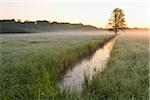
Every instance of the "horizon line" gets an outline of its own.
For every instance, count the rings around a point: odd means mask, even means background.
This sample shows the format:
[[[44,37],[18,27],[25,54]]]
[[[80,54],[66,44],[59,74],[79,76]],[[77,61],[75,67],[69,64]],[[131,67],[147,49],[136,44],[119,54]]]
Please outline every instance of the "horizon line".
[[[85,24],[81,22],[74,23],[74,22],[60,21],[52,21],[44,19],[30,20],[24,19],[26,20],[21,19],[17,18],[19,19],[12,18],[11,19],[7,18],[5,18],[7,19],[4,18],[0,19],[0,21],[5,20],[15,20],[15,22],[19,22],[20,19],[21,24],[22,23],[27,22],[31,22],[42,21],[46,21],[50,23],[56,22],[59,23],[64,23],[68,24],[66,23],[71,24],[81,24],[85,26],[90,26],[100,29],[109,29],[106,27],[99,27],[95,25],[87,24]],[[129,27],[129,26],[126,28],[131,29],[150,29],[150,27],[139,27],[137,26],[133,27]]]

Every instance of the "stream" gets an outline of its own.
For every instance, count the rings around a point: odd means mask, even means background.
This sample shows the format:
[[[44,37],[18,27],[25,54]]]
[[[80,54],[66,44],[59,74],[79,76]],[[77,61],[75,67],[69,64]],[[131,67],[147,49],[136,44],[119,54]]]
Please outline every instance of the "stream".
[[[82,90],[82,83],[83,85],[85,74],[86,76],[86,78],[87,76],[90,81],[92,78],[92,77],[96,72],[101,71],[106,67],[106,64],[110,56],[110,53],[114,45],[117,38],[118,37],[116,37],[112,39],[108,42],[102,47],[97,50],[90,58],[86,58],[82,60],[82,61],[74,65],[73,68],[68,70],[65,75],[63,79],[59,82],[59,87],[62,89],[66,89],[64,90],[71,92],[69,91],[74,91],[81,92]]]

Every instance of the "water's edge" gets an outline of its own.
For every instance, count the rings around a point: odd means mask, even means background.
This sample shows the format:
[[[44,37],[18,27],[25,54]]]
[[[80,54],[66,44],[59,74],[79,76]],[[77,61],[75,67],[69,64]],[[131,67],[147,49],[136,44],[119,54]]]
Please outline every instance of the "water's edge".
[[[92,79],[92,77],[97,71],[101,71],[106,67],[106,63],[109,57],[110,57],[110,53],[116,41],[117,37],[117,35],[115,35],[111,37],[104,40],[104,42],[100,43],[99,44],[99,48],[96,49],[95,52],[93,52],[92,56],[88,57],[85,58],[81,60],[82,61],[77,63],[71,68],[73,69],[69,69],[65,74],[65,75],[61,81],[59,81],[59,87],[62,89],[64,89],[68,91],[82,91],[82,83],[83,85],[85,75],[90,79]]]

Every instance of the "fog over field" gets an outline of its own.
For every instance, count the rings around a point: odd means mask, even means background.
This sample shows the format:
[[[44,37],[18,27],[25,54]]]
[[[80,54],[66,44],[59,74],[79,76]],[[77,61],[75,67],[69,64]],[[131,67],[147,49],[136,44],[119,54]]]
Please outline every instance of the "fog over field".
[[[86,30],[88,31],[84,30],[85,31],[80,30],[79,31],[77,30],[67,30],[65,31],[55,31],[45,32],[31,33],[15,33],[13,34],[9,33],[5,35],[8,36],[6,35],[13,36],[32,36],[32,35],[36,36],[40,35],[38,36],[47,35],[110,35],[115,34],[106,30],[94,30],[96,31],[90,30]],[[2,35],[4,36],[3,33]]]
[[[119,33],[123,35],[120,36],[126,37],[127,39],[127,37],[140,38],[147,38],[148,39],[150,35],[148,34],[150,34],[150,30],[148,29],[132,29],[128,30],[124,30],[126,31]]]
[[[62,31],[61,30],[59,31],[53,31],[47,32],[29,33],[23,33],[25,34],[21,33],[17,33],[13,34],[9,33],[5,35],[8,36],[32,36],[32,35],[36,36],[40,35],[38,36],[43,35],[113,35],[114,33],[110,31],[104,30],[86,30],[88,31],[84,30],[68,30],[64,31],[66,30]],[[150,33],[150,30],[148,29],[127,29],[129,30],[124,30],[119,32],[119,34],[122,34],[124,36],[132,36],[130,37],[139,36],[137,37],[141,36],[143,37],[144,36],[148,36],[148,33]],[[4,34],[3,36],[5,36]]]

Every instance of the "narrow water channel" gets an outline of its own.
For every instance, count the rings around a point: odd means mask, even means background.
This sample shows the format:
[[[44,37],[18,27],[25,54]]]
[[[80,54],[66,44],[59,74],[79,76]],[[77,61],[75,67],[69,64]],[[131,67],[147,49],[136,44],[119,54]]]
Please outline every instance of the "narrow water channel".
[[[110,53],[117,38],[116,36],[115,38],[114,38],[107,43],[101,48],[98,49],[91,57],[92,58],[87,58],[82,60],[82,61],[78,63],[71,69],[67,71],[64,77],[59,83],[60,88],[64,89],[70,92],[71,91],[75,91],[79,92],[82,91],[82,85],[84,81],[84,77],[85,75],[91,80],[93,75],[98,71],[102,71],[106,66],[107,60],[109,59],[110,55]]]

